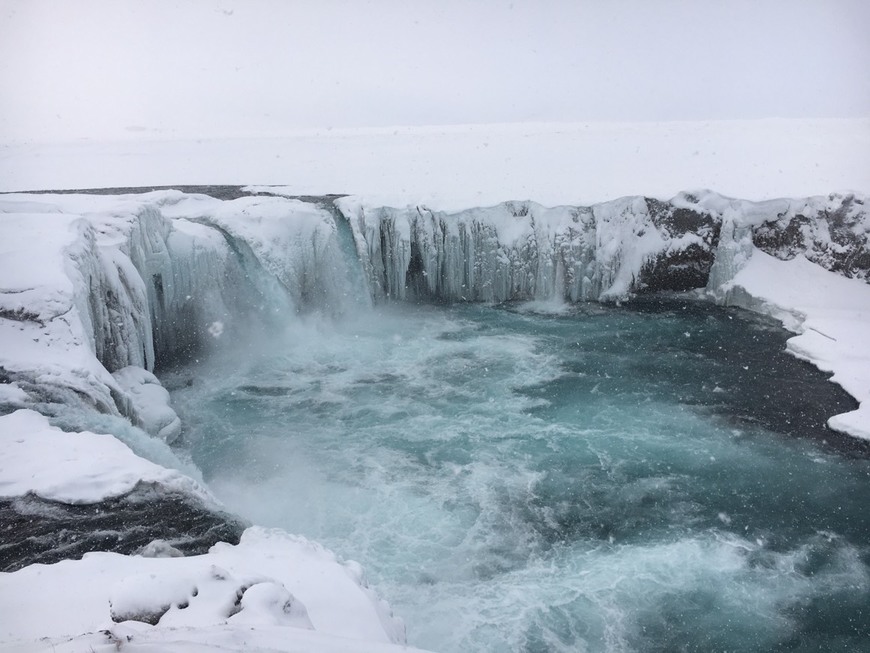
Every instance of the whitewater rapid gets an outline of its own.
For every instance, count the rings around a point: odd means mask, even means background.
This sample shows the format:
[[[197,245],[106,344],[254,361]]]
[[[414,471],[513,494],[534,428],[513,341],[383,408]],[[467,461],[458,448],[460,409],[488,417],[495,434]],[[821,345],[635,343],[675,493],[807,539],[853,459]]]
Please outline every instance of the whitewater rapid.
[[[779,351],[787,335],[772,324],[736,311],[679,299],[663,299],[618,308],[590,305],[541,314],[525,307],[386,307],[339,322],[314,316],[292,325],[282,337],[198,366],[179,368],[164,378],[186,425],[187,447],[213,490],[230,508],[256,522],[305,534],[362,563],[370,579],[406,620],[410,643],[437,651],[646,651],[680,645],[742,650],[775,648],[796,637],[821,644],[834,637],[858,644],[866,634],[859,618],[870,593],[870,570],[866,538],[869,461],[837,453],[824,426],[826,415],[854,404],[812,368]],[[840,451],[849,451],[849,438],[838,440]]]

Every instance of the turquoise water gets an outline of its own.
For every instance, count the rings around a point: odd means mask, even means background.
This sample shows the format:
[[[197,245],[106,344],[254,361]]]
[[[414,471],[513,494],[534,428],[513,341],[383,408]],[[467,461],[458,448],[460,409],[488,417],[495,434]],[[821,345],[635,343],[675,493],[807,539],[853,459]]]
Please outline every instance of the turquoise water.
[[[737,311],[671,298],[615,306],[583,305],[555,313],[535,313],[532,306],[386,307],[338,321],[303,317],[275,340],[236,344],[231,354],[163,375],[186,425],[185,446],[216,494],[233,510],[258,523],[306,535],[363,564],[371,583],[406,621],[410,643],[445,653],[487,651],[870,651],[870,459],[850,441],[823,429],[826,416],[852,408],[853,402],[813,368],[782,353],[787,335],[767,321]]]

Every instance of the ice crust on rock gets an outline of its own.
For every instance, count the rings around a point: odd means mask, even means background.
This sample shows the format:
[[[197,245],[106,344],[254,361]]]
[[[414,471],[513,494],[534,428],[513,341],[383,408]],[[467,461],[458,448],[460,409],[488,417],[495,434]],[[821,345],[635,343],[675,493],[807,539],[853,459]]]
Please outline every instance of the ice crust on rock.
[[[169,443],[175,441],[181,433],[181,420],[171,406],[169,393],[160,383],[156,376],[140,367],[127,366],[111,374],[130,399],[135,414],[141,427],[148,433]]]
[[[786,258],[806,249],[808,255],[826,268],[865,279],[870,268],[870,215],[864,208],[864,198],[852,194],[755,202],[727,198],[707,190],[682,193],[667,201],[635,196],[588,206],[544,207],[532,202],[506,202],[489,208],[473,208],[453,213],[432,210],[420,205],[401,208],[376,206],[354,197],[339,198],[336,204],[350,222],[373,295],[379,298],[501,302],[511,300],[616,300],[647,290],[686,290],[708,286],[711,269],[721,253],[735,260],[720,260],[713,283],[728,278],[727,266],[740,263],[738,252],[720,248],[720,231],[727,228],[726,242],[740,243],[745,235],[760,233],[766,246]],[[816,225],[803,240],[794,240],[793,222]]]

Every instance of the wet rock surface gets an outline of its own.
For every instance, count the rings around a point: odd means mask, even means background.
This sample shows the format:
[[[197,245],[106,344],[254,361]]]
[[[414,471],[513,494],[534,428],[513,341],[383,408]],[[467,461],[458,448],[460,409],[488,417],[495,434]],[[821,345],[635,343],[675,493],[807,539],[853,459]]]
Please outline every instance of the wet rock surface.
[[[157,538],[187,555],[202,554],[219,541],[237,544],[246,525],[236,517],[211,509],[191,497],[160,492],[150,487],[140,487],[127,495],[88,505],[74,505],[44,500],[32,494],[0,500],[0,571],[10,572],[35,563],[51,564],[64,559],[76,559],[90,551],[107,551],[125,554],[136,554]]]

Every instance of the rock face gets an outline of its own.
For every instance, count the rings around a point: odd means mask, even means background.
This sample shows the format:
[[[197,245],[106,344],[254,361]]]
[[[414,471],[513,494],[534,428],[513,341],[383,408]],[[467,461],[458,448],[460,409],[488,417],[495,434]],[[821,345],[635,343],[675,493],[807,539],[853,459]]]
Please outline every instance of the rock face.
[[[758,247],[783,259],[802,254],[829,270],[867,280],[870,273],[870,222],[863,198],[849,195],[751,202],[727,198],[708,191],[694,193],[682,193],[668,201],[639,197],[628,197],[587,207],[543,207],[532,202],[511,202],[449,214],[421,207],[392,208],[367,206],[351,198],[338,199],[337,206],[351,223],[373,298],[424,301],[605,300],[620,299],[636,293],[707,287],[725,221],[731,238],[751,236]]]
[[[637,289],[644,292],[669,291],[683,291],[706,286],[714,259],[714,252],[719,240],[721,228],[721,217],[711,212],[687,208],[647,198],[646,203],[654,226],[669,242],[677,241],[691,234],[699,236],[699,240],[684,247],[664,251],[642,265]]]
[[[128,554],[138,553],[157,538],[187,555],[206,553],[217,542],[238,543],[245,526],[241,520],[225,513],[216,512],[190,497],[172,493],[164,493],[144,485],[125,495],[92,504],[77,505],[45,500],[31,494],[9,499],[0,499],[0,519],[5,527],[0,542],[0,572],[10,572],[35,563],[50,564],[64,559],[77,558],[90,551],[109,551]]]
[[[853,194],[833,194],[821,202],[819,197],[808,200],[801,206],[791,206],[785,211],[755,227],[753,231],[753,241],[757,247],[781,260],[790,260],[799,254],[829,270],[854,278],[858,278],[870,282],[870,219],[864,199]]]

